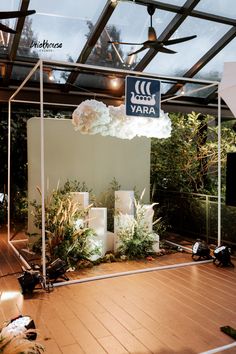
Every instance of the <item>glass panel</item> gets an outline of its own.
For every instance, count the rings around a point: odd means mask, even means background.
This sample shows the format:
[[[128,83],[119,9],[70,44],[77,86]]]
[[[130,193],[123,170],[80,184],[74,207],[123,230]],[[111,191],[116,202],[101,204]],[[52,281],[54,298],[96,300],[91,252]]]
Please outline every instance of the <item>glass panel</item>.
[[[62,68],[61,70],[55,70],[50,68],[44,67],[43,70],[44,83],[55,83],[64,84],[66,80],[68,73],[65,69]],[[22,81],[28,75],[30,71],[33,67],[29,67],[23,66],[14,65],[13,67],[12,74],[12,79]],[[39,70],[37,70],[31,77],[28,82],[39,82]]]
[[[224,63],[225,61],[230,62],[235,62],[236,60],[236,38],[235,38],[225,47],[207,64],[203,67],[201,71],[195,75],[195,78],[203,78],[207,80],[221,80],[223,71]]]
[[[89,31],[89,27],[88,22],[94,24],[99,16],[107,0],[86,0],[86,7],[83,1],[78,1],[70,0],[57,2],[58,0],[43,1],[39,0],[31,0],[30,4],[30,8],[36,10],[36,14],[27,19],[23,31],[18,51],[18,56],[26,56],[37,57],[45,59],[62,60],[66,60],[76,61],[87,39],[87,35]]]
[[[110,94],[115,91],[120,89],[124,83],[124,79],[111,75],[106,77],[106,76],[95,74],[97,75],[81,74],[80,74],[77,79],[75,84],[72,86],[74,86],[88,92],[92,93],[98,89],[106,90],[110,90]]]
[[[228,31],[231,27],[226,25],[204,20],[191,17],[188,17],[171,38],[171,39],[189,36],[196,34],[198,38],[189,41],[169,46],[167,47],[177,52],[176,54],[157,53],[156,57],[152,60],[145,70],[146,72],[155,73],[172,76],[182,76],[190,68]]]
[[[201,0],[195,9],[201,11],[214,14],[216,15],[223,16],[236,19],[236,1],[234,0]]]
[[[11,44],[14,37],[14,35],[1,30],[0,31],[0,54],[7,54],[9,50]],[[19,10],[19,8],[20,0],[12,0],[10,1],[1,1],[0,4],[0,11],[4,11],[6,12]],[[15,29],[17,19],[15,18],[12,18],[8,19],[0,19],[0,23],[1,23],[6,26],[12,28],[10,29]]]
[[[158,2],[167,3],[165,4],[170,4],[179,6],[183,6],[186,1],[187,0],[161,0]]]
[[[211,88],[206,87],[206,85],[194,83],[188,83],[184,85],[184,87],[179,90],[176,94],[177,95],[183,94],[183,98],[184,96],[197,97],[206,97],[210,94],[215,91],[216,88],[214,87],[209,87]],[[195,92],[191,92],[194,91],[196,91]],[[199,90],[197,91],[194,90]]]
[[[88,64],[93,64],[121,68],[123,67],[128,68],[133,68],[137,64],[147,51],[146,50],[132,56],[127,55],[141,48],[142,44],[125,45],[121,44],[113,45],[108,43],[109,40],[114,40],[135,43],[142,43],[148,39],[148,28],[150,24],[150,17],[147,12],[147,8],[144,6],[140,6],[131,2],[120,2],[113,13],[106,27],[95,46],[87,61]],[[163,31],[167,24],[171,21],[175,14],[165,11],[157,10],[153,16],[153,26],[156,30],[158,36]]]

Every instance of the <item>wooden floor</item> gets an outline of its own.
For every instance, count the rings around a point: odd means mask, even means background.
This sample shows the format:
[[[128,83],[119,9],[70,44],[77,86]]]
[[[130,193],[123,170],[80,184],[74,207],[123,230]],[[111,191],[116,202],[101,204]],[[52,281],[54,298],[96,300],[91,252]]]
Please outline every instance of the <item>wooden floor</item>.
[[[46,353],[53,354],[61,353],[66,354],[132,353],[136,354],[151,353],[166,354],[170,353],[185,354],[199,353],[216,347],[225,345],[233,342],[231,338],[220,332],[219,326],[228,325],[236,328],[236,268],[218,269],[213,264],[199,265],[153,272],[55,288],[53,292],[49,294],[41,290],[35,291],[30,298],[25,298],[21,295],[16,275],[1,277],[7,273],[20,271],[20,265],[7,244],[5,238],[0,234],[0,323],[21,313],[31,315],[40,331],[39,340],[46,347]],[[178,255],[162,256],[160,262],[164,264],[173,263],[174,257],[178,257],[177,262],[190,255]],[[227,354],[236,353],[236,348],[223,352]],[[125,266],[118,263],[118,267]]]

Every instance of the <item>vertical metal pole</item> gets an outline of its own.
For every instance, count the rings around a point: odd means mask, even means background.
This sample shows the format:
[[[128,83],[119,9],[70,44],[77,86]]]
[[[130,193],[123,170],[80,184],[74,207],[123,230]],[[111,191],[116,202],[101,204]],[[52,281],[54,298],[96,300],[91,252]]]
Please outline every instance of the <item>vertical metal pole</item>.
[[[218,90],[218,246],[220,246],[221,242],[221,98]]]
[[[8,242],[10,242],[10,217],[11,217],[10,213],[11,201],[10,203],[11,193],[11,188],[10,186],[11,180],[10,176],[11,170],[10,166],[11,162],[11,101],[9,98],[8,105],[8,179],[7,198],[7,224]]]
[[[205,202],[206,212],[206,240],[208,244],[209,241],[209,196],[207,195],[204,197],[206,198]]]
[[[45,228],[45,181],[44,177],[45,173],[44,149],[44,120],[43,99],[43,63],[41,59],[40,62],[40,67],[39,65],[40,73],[40,124],[40,140],[41,162],[41,189],[42,221],[42,258],[43,274],[44,280],[46,283],[46,259]]]

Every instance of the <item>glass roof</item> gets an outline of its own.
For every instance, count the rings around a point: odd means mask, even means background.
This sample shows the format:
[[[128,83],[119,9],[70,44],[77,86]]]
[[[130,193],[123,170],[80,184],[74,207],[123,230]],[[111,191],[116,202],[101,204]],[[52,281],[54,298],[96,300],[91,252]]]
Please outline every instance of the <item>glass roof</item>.
[[[196,99],[203,99],[213,90],[205,90],[195,94],[190,92],[195,88],[202,85],[188,84],[188,76],[205,80],[220,80],[222,73],[224,61],[236,61],[236,0],[200,0],[196,6],[188,12],[187,6],[191,6],[191,1],[181,0],[160,0],[156,1],[142,0],[88,0],[84,1],[72,0],[31,0],[27,1],[19,0],[0,0],[0,11],[10,12],[22,9],[35,10],[35,14],[23,18],[24,26],[19,22],[18,18],[0,19],[0,24],[5,25],[18,30],[18,35],[10,34],[0,27],[0,90],[6,88],[14,79],[14,85],[22,81],[38,58],[60,61],[75,62],[94,66],[81,73],[81,69],[61,67],[49,64],[44,70],[44,77],[48,87],[52,83],[52,90],[61,90],[56,93],[75,91],[75,95],[79,90],[102,94],[114,96],[115,87],[111,87],[116,69],[133,70],[158,75],[183,77],[187,84],[179,79],[174,81],[166,80],[162,87],[162,97],[178,94],[179,87],[184,87],[188,94]],[[151,18],[148,12],[151,4],[155,10],[152,19],[152,27],[156,33],[156,40],[149,40],[148,33],[151,22]],[[124,74],[119,73],[119,82],[116,95],[120,100],[124,95]],[[175,45],[164,41],[175,40],[193,35],[198,37],[188,41],[181,41]],[[37,73],[29,82],[35,87],[39,77]],[[113,68],[112,74],[101,72],[101,67]],[[174,54],[165,53],[166,48],[177,53]],[[178,11],[184,5],[187,12],[187,17],[184,11]],[[127,43],[114,43],[114,41]],[[128,55],[137,51],[134,55]]]
[[[236,11],[235,0],[203,0],[205,1],[200,1],[198,5],[196,6],[195,10],[211,13],[216,15],[223,16],[236,19]]]
[[[170,54],[158,53],[146,68],[145,71],[151,73],[156,72],[159,74],[173,76],[182,76],[190,68],[226,33],[231,27],[230,26],[201,19],[192,17],[188,17],[170,39],[185,37],[184,36],[198,35],[193,40],[173,45],[170,48],[177,52],[176,54]]]
[[[200,72],[195,75],[195,78],[203,78],[207,80],[221,80],[223,70],[224,62],[235,62],[236,60],[236,39],[235,39],[231,42],[216,55],[209,63],[204,66]]]
[[[86,35],[89,33],[88,20],[94,25],[99,15],[105,4],[106,0],[86,0],[86,6],[84,6],[84,2],[80,1],[68,0],[64,1],[52,0],[46,2],[39,0],[30,0],[30,9],[36,10],[36,14],[27,18],[24,28],[17,54],[20,56],[29,56],[38,58],[65,61],[71,59],[75,62],[87,39]]]
[[[6,32],[0,31],[0,54],[7,54],[13,38],[13,34],[8,33]],[[0,1],[0,11],[8,12],[11,11],[15,11],[19,10],[20,0],[7,0],[3,1],[4,0]],[[14,30],[16,26],[16,18],[4,19],[0,18],[0,22],[4,25],[9,27]]]
[[[141,43],[147,40],[148,32],[148,27],[150,24],[150,19],[145,6],[138,6],[134,3],[130,2],[120,2],[113,13],[106,27],[104,32],[96,44],[95,49],[88,58],[87,63],[92,64],[103,65],[107,62],[109,67],[109,61],[106,57],[102,60],[96,55],[96,51],[101,47],[101,40],[105,41],[112,40],[118,40],[124,42]],[[147,50],[130,57],[127,55],[133,52],[140,48],[140,45],[107,45],[107,50],[106,55],[109,51],[114,53],[115,61],[117,62],[116,67],[123,67],[128,68],[136,65],[145,54]],[[153,26],[157,28],[159,33],[163,31],[166,26],[173,18],[176,15],[168,11],[157,10],[153,16]],[[135,12],[135,21],[133,20]]]
[[[179,6],[183,6],[186,1],[187,0],[160,0],[159,2],[170,4],[176,5]]]

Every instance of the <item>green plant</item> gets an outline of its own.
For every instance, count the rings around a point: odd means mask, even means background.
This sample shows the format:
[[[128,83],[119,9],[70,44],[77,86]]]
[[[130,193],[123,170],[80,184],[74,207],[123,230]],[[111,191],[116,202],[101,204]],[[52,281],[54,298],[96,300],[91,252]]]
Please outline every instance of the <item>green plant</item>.
[[[73,201],[71,195],[62,193],[60,190],[55,190],[45,199],[45,220],[46,242],[46,253],[49,261],[55,260],[58,257],[66,261],[69,265],[73,265],[80,259],[88,258],[99,251],[97,247],[91,247],[92,237],[94,237],[95,233],[93,229],[87,227],[87,220],[88,211],[91,205],[85,209],[80,208],[77,202]],[[40,229],[42,228],[41,214],[42,212],[41,204],[35,200],[31,203],[34,209],[33,212],[35,226]],[[41,242],[41,238],[33,248],[37,251],[37,247]],[[38,189],[40,193],[42,192]]]
[[[101,198],[100,196],[99,204],[107,208],[107,228],[109,231],[113,231],[114,227],[114,215],[115,195],[115,191],[116,191],[120,190],[121,186],[115,178],[113,178],[109,185],[109,186],[106,191],[102,193]]]
[[[172,134],[170,138],[166,139],[152,139],[151,168],[151,187],[154,195],[156,190],[164,189],[185,192],[191,192],[209,194],[216,194],[217,188],[217,164],[218,154],[217,147],[218,143],[217,134],[217,128],[214,117],[193,112],[190,114],[171,114],[172,128]],[[221,150],[222,172],[222,185],[224,185],[225,167],[226,154],[230,151],[235,151],[235,133],[232,128],[232,122],[231,126],[228,124],[222,124],[221,133]]]
[[[139,200],[134,199],[135,209],[135,217],[129,215],[125,215],[121,214],[116,216],[116,220],[118,228],[117,236],[119,245],[118,250],[121,256],[126,255],[129,259],[142,258],[146,257],[148,254],[153,253],[153,245],[156,240],[156,234],[150,231],[146,219],[146,213],[147,211],[145,206],[141,204],[142,195]],[[154,222],[156,223],[160,222],[160,219],[158,219]],[[157,203],[154,203],[149,207],[151,208]]]

